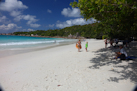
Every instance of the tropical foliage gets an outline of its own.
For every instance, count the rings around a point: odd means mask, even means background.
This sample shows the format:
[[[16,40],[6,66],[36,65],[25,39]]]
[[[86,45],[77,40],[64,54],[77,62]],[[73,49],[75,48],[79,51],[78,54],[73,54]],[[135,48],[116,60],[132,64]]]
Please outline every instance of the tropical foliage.
[[[46,30],[40,30],[25,32],[26,31],[22,32],[14,32],[15,35],[32,35],[30,34],[41,36],[51,36],[51,37],[55,36],[66,37],[71,34],[72,35],[76,35],[78,33],[80,36],[88,38],[102,38],[103,33],[95,31],[97,30],[94,30],[98,28],[96,26],[100,23],[93,23],[95,24],[90,25],[92,24],[84,25],[80,26],[82,25],[77,25],[69,27],[64,28],[62,29],[48,30],[44,31]]]
[[[135,0],[78,0],[78,2],[75,1],[70,3],[71,6],[74,7],[78,7],[80,9],[81,13],[82,16],[86,19],[94,18],[99,21],[100,21],[100,24],[98,24],[99,30],[96,31],[100,31],[100,28],[104,33],[104,34],[109,36],[112,37],[128,37],[137,36],[137,1]]]

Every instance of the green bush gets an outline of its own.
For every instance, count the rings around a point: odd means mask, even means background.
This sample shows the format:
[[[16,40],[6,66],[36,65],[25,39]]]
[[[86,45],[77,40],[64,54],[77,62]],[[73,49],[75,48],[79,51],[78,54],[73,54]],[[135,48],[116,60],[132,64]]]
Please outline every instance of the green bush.
[[[108,38],[108,35],[104,35],[103,34],[102,39]]]

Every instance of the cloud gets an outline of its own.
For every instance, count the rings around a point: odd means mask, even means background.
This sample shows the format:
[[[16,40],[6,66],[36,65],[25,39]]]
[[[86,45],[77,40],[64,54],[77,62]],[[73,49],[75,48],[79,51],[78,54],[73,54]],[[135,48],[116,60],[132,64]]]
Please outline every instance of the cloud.
[[[36,19],[36,16],[28,15],[23,15],[19,18],[21,18],[28,21],[27,24],[31,27],[36,28],[42,26],[39,24],[34,23],[38,21],[38,19]]]
[[[38,21],[38,19],[36,19],[36,16],[28,15],[19,15],[13,19],[16,21],[20,21],[21,19],[29,21],[27,22],[27,26],[28,25],[31,27],[36,28],[42,26],[40,24],[36,24],[34,23]]]
[[[31,27],[36,28],[42,26],[39,24],[34,23],[38,21],[38,19],[36,19],[36,16],[30,15],[20,15],[14,18],[15,21],[20,21],[21,19],[29,21],[27,22],[27,26],[28,25]]]
[[[29,8],[25,5],[22,5],[24,4],[20,1],[16,0],[5,0],[5,2],[0,3],[0,10],[7,11],[11,11],[21,9],[26,9]]]
[[[14,17],[15,22],[16,21],[25,20],[28,22],[26,24],[30,26],[31,27],[32,27],[36,28],[40,26],[40,24],[36,24],[34,23],[38,21],[38,19],[36,19],[36,16],[32,15],[27,14],[29,15],[23,15],[21,11],[18,10],[21,9],[25,9],[29,8],[25,5],[22,5],[24,4],[20,1],[16,0],[5,0],[5,2],[2,2],[0,5],[0,10],[7,11],[9,12],[12,17]]]
[[[0,17],[0,22],[5,23],[6,24],[11,22],[7,20],[9,19],[5,16],[1,16],[3,17]]]
[[[56,25],[54,24],[48,24],[50,25],[46,25],[45,27],[52,28]]]
[[[5,25],[6,24],[0,25],[0,30],[7,30],[5,31],[16,29],[22,28],[23,27],[19,27],[15,24],[13,23],[9,23],[11,24]]]
[[[24,15],[19,15],[15,17],[14,20],[17,21],[21,21],[19,20],[23,19]]]
[[[28,15],[23,15],[23,17],[21,17],[25,20],[28,20],[27,24],[31,24],[39,20],[35,18],[37,17],[36,16]]]
[[[1,18],[0,16],[0,22],[3,22],[7,19],[6,16],[2,16]]]
[[[54,27],[55,24],[49,24],[48,27]]]
[[[14,17],[16,17],[22,13],[19,11],[11,11],[10,15]]]
[[[20,31],[27,31],[25,32],[30,31],[34,31],[34,29],[29,29],[31,28],[27,29],[23,29]]]
[[[33,23],[39,20],[35,18],[37,17],[36,16],[30,15],[19,15],[13,19],[16,21],[20,21],[21,19],[29,21],[27,23],[28,25]]]
[[[73,9],[68,8],[64,8],[62,12],[61,10],[61,14],[67,17],[81,17],[80,12],[81,11],[77,8],[71,8]]]
[[[28,31],[34,31],[34,30],[29,28]]]
[[[52,13],[52,11],[48,9],[47,11],[48,13]]]
[[[80,25],[91,24],[95,22],[96,20],[92,18],[86,21],[86,20],[82,18],[77,18],[79,19],[71,19],[64,22],[57,21],[59,22],[56,23],[56,27],[61,28],[69,27],[75,25]]]

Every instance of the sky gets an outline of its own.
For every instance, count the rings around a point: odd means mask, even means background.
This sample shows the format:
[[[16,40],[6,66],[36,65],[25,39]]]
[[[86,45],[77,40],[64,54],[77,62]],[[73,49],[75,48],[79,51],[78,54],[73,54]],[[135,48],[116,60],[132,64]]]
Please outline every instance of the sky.
[[[91,24],[95,22],[96,20],[92,18],[86,21],[80,14],[80,10],[77,8],[73,8],[70,6],[70,2],[78,1],[76,0],[2,0],[2,1],[0,4],[0,33],[11,33],[19,31],[31,31],[40,30],[57,29],[61,29],[67,27],[69,27],[75,25],[80,25]]]

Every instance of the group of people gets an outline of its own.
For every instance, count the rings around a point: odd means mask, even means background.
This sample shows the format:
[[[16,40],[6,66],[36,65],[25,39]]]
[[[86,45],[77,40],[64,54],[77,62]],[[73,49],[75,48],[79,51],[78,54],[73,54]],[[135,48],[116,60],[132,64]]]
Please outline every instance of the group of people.
[[[123,60],[124,59],[128,56],[125,50],[123,45],[126,44],[126,48],[127,47],[128,41],[123,41],[123,43],[124,44],[119,46],[120,50],[119,52],[115,52],[116,54],[116,55],[115,59],[119,58],[118,57]],[[110,43],[110,46],[113,46],[114,40],[112,39],[110,39],[109,43],[106,37],[106,39],[104,40],[105,44],[105,48],[107,48],[107,44]],[[118,43],[118,39],[115,39],[116,46]]]
[[[76,44],[77,49],[78,47],[78,52],[80,52],[81,47],[82,49],[80,38],[79,40]],[[86,52],[87,52],[88,44],[88,42],[86,42],[85,47]]]
[[[110,43],[110,46],[113,47],[113,43],[115,42],[117,46],[118,42],[118,41],[117,37],[116,39],[110,39],[109,42],[107,38],[104,40],[105,44],[105,48],[107,48],[107,44]]]
[[[121,45],[119,46],[120,50],[119,52],[116,52],[116,56],[115,58],[116,60],[119,56],[120,59],[124,59],[128,56],[124,48],[123,49],[123,45]],[[112,47],[114,42],[113,40],[111,40],[108,42],[107,38],[104,40],[105,44],[105,49],[107,46],[107,42],[108,44],[109,42]],[[76,44],[77,49],[78,47],[78,51],[79,53],[81,48],[82,48],[80,39]],[[88,42],[86,42],[85,47],[86,52],[87,52],[88,44]],[[118,44],[118,39],[116,39],[115,38],[115,43]]]
[[[107,38],[104,40],[105,44],[105,48],[107,48],[107,44],[110,43],[110,47],[113,47],[113,43],[115,43],[115,47],[118,43],[120,41],[116,38],[117,39],[110,39],[109,42]],[[121,39],[121,42],[123,42],[123,46],[128,47],[126,48],[130,47],[130,44],[131,40],[127,38],[126,39],[122,41]]]

